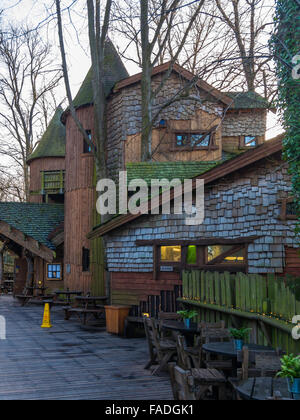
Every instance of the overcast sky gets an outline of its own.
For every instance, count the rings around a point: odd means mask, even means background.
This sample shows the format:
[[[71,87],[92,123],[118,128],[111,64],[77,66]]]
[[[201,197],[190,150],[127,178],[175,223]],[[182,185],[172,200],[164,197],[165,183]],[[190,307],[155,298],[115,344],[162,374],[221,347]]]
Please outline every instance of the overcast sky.
[[[86,18],[83,9],[86,5],[86,0],[78,0],[75,11],[72,16],[74,27],[69,23],[69,16],[66,12],[63,17],[65,23],[69,24],[65,26],[65,38],[69,67],[70,79],[74,96],[79,88],[90,66],[88,42],[86,34]],[[22,23],[34,27],[40,22],[53,13],[53,17],[49,24],[43,26],[43,36],[48,37],[52,44],[58,45],[58,39],[55,17],[55,9],[53,0],[1,0],[1,8],[5,8],[5,23]],[[282,131],[274,114],[270,113],[268,120],[268,125],[267,138],[271,138]],[[125,63],[130,74],[134,74],[140,70],[129,61]],[[114,43],[122,49],[122,40],[120,39],[113,39]],[[70,4],[73,0],[64,0],[63,4]],[[60,59],[58,46],[57,47],[57,55],[59,61]],[[274,4],[273,0],[269,3]]]

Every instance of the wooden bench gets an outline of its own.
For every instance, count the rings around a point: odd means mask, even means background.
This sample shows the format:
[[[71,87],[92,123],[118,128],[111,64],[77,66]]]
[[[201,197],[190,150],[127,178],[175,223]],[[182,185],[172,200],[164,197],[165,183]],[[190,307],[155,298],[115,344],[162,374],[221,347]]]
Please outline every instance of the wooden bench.
[[[22,307],[26,305],[31,299],[33,299],[34,296],[30,295],[17,295],[15,296],[21,304]]]
[[[78,307],[72,308],[68,306],[64,306],[63,309],[65,313],[65,320],[69,320],[71,318],[72,314],[75,314],[81,322],[85,325],[87,324],[88,317],[90,316],[94,316],[96,318],[94,319],[99,319],[99,315],[104,315],[105,311],[104,305],[103,307],[98,306],[97,308],[90,308],[92,309]]]
[[[125,319],[124,330],[124,335],[127,339],[130,335],[130,329],[134,326],[144,327],[144,319],[143,317],[139,317],[129,316]]]

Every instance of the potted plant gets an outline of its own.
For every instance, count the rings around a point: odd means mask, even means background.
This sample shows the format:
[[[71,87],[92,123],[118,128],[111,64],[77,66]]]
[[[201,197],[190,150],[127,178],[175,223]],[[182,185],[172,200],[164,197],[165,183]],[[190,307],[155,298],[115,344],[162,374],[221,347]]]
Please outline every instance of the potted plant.
[[[229,329],[231,337],[233,337],[235,345],[235,349],[238,351],[242,350],[245,342],[249,336],[249,335],[252,330],[251,328],[243,328],[239,329]]]
[[[181,310],[183,311],[178,311],[177,313],[182,316],[182,317],[184,321],[184,325],[185,323],[186,328],[190,328],[190,325],[191,319],[198,315],[198,312],[194,310]]]
[[[288,379],[289,387],[289,392],[293,394],[293,395],[296,400],[300,400],[300,356],[295,356],[292,354],[290,355],[285,355],[281,360],[281,371],[276,375],[279,377]]]

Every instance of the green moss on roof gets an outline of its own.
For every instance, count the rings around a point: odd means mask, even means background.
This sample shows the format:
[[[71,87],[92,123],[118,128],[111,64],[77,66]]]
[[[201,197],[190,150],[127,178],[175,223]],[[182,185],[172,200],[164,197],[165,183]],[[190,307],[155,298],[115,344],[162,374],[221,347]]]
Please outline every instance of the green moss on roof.
[[[104,82],[105,92],[106,96],[109,95],[112,89],[116,83],[125,78],[130,77],[119,55],[111,41],[107,41],[105,47],[104,70]],[[82,106],[89,105],[93,103],[93,93],[92,80],[93,74],[92,69],[90,69],[77,95],[74,100],[74,106],[77,108]]]
[[[28,163],[34,159],[48,157],[65,157],[66,143],[66,131],[65,127],[61,121],[61,117],[63,110],[60,106],[56,111],[49,125],[35,150],[28,159]]]
[[[8,224],[12,227],[22,232],[26,235],[32,238],[51,249],[55,251],[55,246],[48,239],[50,233],[64,221],[64,205],[50,204],[17,203],[0,203],[0,220]]]
[[[190,161],[186,162],[148,162],[128,163],[126,166],[128,178],[128,183],[134,179],[143,179],[150,185],[152,179],[168,179],[169,181],[173,179],[180,179],[182,183],[186,179],[190,179],[199,175],[211,169],[219,163],[223,161],[217,162]]]
[[[255,92],[224,92],[226,95],[234,100],[233,108],[238,109],[265,109],[269,108],[269,104],[267,100],[257,93]]]

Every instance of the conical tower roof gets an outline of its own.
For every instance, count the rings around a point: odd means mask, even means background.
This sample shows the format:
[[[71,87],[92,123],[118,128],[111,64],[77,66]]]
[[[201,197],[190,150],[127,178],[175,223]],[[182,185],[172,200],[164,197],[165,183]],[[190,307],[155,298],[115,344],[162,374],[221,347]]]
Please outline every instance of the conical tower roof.
[[[65,157],[66,141],[66,131],[65,126],[61,123],[61,118],[63,110],[60,106],[56,111],[52,119],[34,152],[31,155],[28,160],[28,163],[35,159],[43,158],[48,157]]]
[[[115,84],[121,80],[122,80],[130,76],[129,75],[117,51],[114,46],[110,40],[107,40],[105,46],[104,71],[105,73],[104,78],[105,94],[108,95]],[[74,104],[75,108],[79,108],[79,107],[93,104],[93,95],[92,78],[93,74],[92,67],[89,71],[74,100]]]

